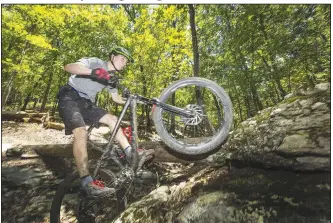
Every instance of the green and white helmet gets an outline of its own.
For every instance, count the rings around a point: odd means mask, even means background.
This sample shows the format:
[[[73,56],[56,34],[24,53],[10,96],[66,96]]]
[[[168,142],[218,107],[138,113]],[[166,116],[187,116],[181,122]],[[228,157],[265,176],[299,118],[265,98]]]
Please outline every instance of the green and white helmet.
[[[117,46],[115,47],[114,47],[110,50],[109,57],[112,55],[121,55],[125,56],[128,60],[129,62],[133,63],[134,61],[134,60],[131,54],[126,48]]]

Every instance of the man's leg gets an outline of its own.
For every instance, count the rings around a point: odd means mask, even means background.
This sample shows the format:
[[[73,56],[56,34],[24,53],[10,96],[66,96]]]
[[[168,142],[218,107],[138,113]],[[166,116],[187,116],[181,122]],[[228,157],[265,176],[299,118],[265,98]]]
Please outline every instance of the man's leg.
[[[85,127],[78,127],[73,130],[74,137],[73,148],[73,153],[74,157],[81,180],[81,185],[83,188],[83,190],[88,197],[97,197],[107,193],[112,193],[116,190],[114,188],[110,188],[102,186],[96,181],[94,181],[89,172],[88,160],[87,145],[87,132]]]
[[[65,135],[74,134],[73,150],[73,154],[77,168],[80,177],[88,176],[89,174],[88,160],[87,147],[87,132],[85,126],[86,126],[83,116],[82,118],[81,108],[82,106],[80,102],[80,98],[78,94],[72,90],[67,86],[62,89],[66,89],[59,91],[59,104],[58,108],[60,117],[63,119],[65,126]]]
[[[133,164],[134,159],[138,159],[139,155],[138,155],[137,151],[132,148],[126,137],[120,129],[119,129],[115,136],[116,141],[118,142],[124,151],[126,155],[126,158],[129,163]],[[111,131],[112,132],[115,127],[116,123],[118,118],[116,116],[109,114],[107,114],[103,116],[99,121],[101,123],[108,125]]]
[[[115,127],[116,123],[118,118],[116,116],[109,114],[107,114],[103,116],[99,121],[101,123],[108,125],[111,131],[112,132]],[[119,129],[115,137],[116,141],[120,144],[120,146],[124,149],[128,148],[130,145],[126,137],[120,129]]]
[[[78,127],[73,130],[74,137],[73,148],[73,153],[77,168],[79,172],[80,177],[82,177],[90,175],[89,172],[88,160],[87,145],[87,132],[85,127]]]
[[[83,192],[89,197],[97,197],[104,194],[113,192],[116,190],[113,188],[104,187],[99,181],[93,180],[89,173],[88,161],[87,144],[87,137],[86,124],[82,112],[86,111],[89,107],[85,99],[81,98],[76,92],[68,88],[59,92],[59,104],[58,108],[60,117],[63,119],[65,126],[65,134],[68,135],[73,133],[74,137],[73,148],[73,154],[79,175],[81,179],[82,192]]]

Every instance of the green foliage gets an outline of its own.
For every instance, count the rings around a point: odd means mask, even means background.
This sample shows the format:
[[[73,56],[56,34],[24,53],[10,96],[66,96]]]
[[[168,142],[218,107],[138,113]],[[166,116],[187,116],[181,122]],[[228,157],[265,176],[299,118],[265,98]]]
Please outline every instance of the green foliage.
[[[271,106],[282,100],[286,94],[299,88],[310,87],[317,83],[330,81],[328,66],[330,48],[329,21],[330,8],[325,5],[200,5],[198,10],[199,42],[202,56],[200,62],[202,76],[215,80],[227,89],[232,98],[236,118],[236,122],[253,116],[258,111],[266,107]]]
[[[123,82],[131,91],[150,97],[158,97],[162,90],[174,81],[186,77],[193,76],[192,70],[193,61],[191,32],[187,5],[44,5],[11,5],[2,7],[2,100],[7,97],[7,104],[22,104],[27,95],[41,100],[46,95],[49,103],[54,103],[57,92],[60,86],[67,82],[69,74],[63,71],[63,66],[84,57],[91,56],[107,59],[108,50],[114,45],[123,45],[131,49],[136,62],[128,67],[121,75],[125,78]],[[299,88],[311,87],[318,83],[330,81],[330,5],[239,5],[195,5],[196,17],[196,25],[200,58],[200,76],[214,80],[226,89],[233,101],[236,125],[246,118],[254,116],[258,111],[282,101],[286,94]],[[107,101],[111,99],[103,93],[99,96],[98,104],[115,113],[115,105]],[[177,96],[178,101],[187,101],[187,94]]]

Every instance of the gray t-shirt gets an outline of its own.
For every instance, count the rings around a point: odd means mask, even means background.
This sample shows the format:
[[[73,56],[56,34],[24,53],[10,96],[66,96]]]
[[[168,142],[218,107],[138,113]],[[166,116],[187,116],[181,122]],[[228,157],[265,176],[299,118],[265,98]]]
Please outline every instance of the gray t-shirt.
[[[110,93],[114,93],[118,92],[116,88],[111,88],[110,86],[106,86],[90,79],[89,76],[84,75],[83,78],[78,78],[76,74],[72,74],[69,79],[69,80],[68,84],[72,87],[77,90],[80,96],[89,99],[93,102],[95,102],[95,100],[96,94],[106,88],[108,89]],[[76,63],[84,66],[90,69],[101,68],[103,68],[108,71],[107,62],[95,57],[91,57],[89,58],[83,58],[79,59]]]

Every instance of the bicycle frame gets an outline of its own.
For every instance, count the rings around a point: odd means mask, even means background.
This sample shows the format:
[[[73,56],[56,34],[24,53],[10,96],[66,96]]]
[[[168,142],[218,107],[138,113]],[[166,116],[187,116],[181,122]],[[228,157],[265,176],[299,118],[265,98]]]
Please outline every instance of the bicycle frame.
[[[147,98],[137,94],[129,94],[129,91],[127,94],[127,99],[121,112],[116,123],[115,127],[112,132],[107,145],[105,152],[101,156],[97,163],[94,173],[93,177],[96,175],[100,167],[103,160],[112,152],[113,148],[112,146],[114,138],[120,127],[120,123],[124,117],[127,110],[130,108],[131,114],[131,119],[132,135],[131,144],[133,149],[137,149],[137,129],[136,114],[136,110],[137,100],[147,105],[157,106],[163,109],[168,112],[189,118],[192,117],[192,113],[190,111],[170,105],[161,102],[156,99]],[[122,166],[122,164],[116,158],[112,157],[113,161],[117,163],[117,165]],[[88,132],[92,130],[93,126],[89,126]]]

